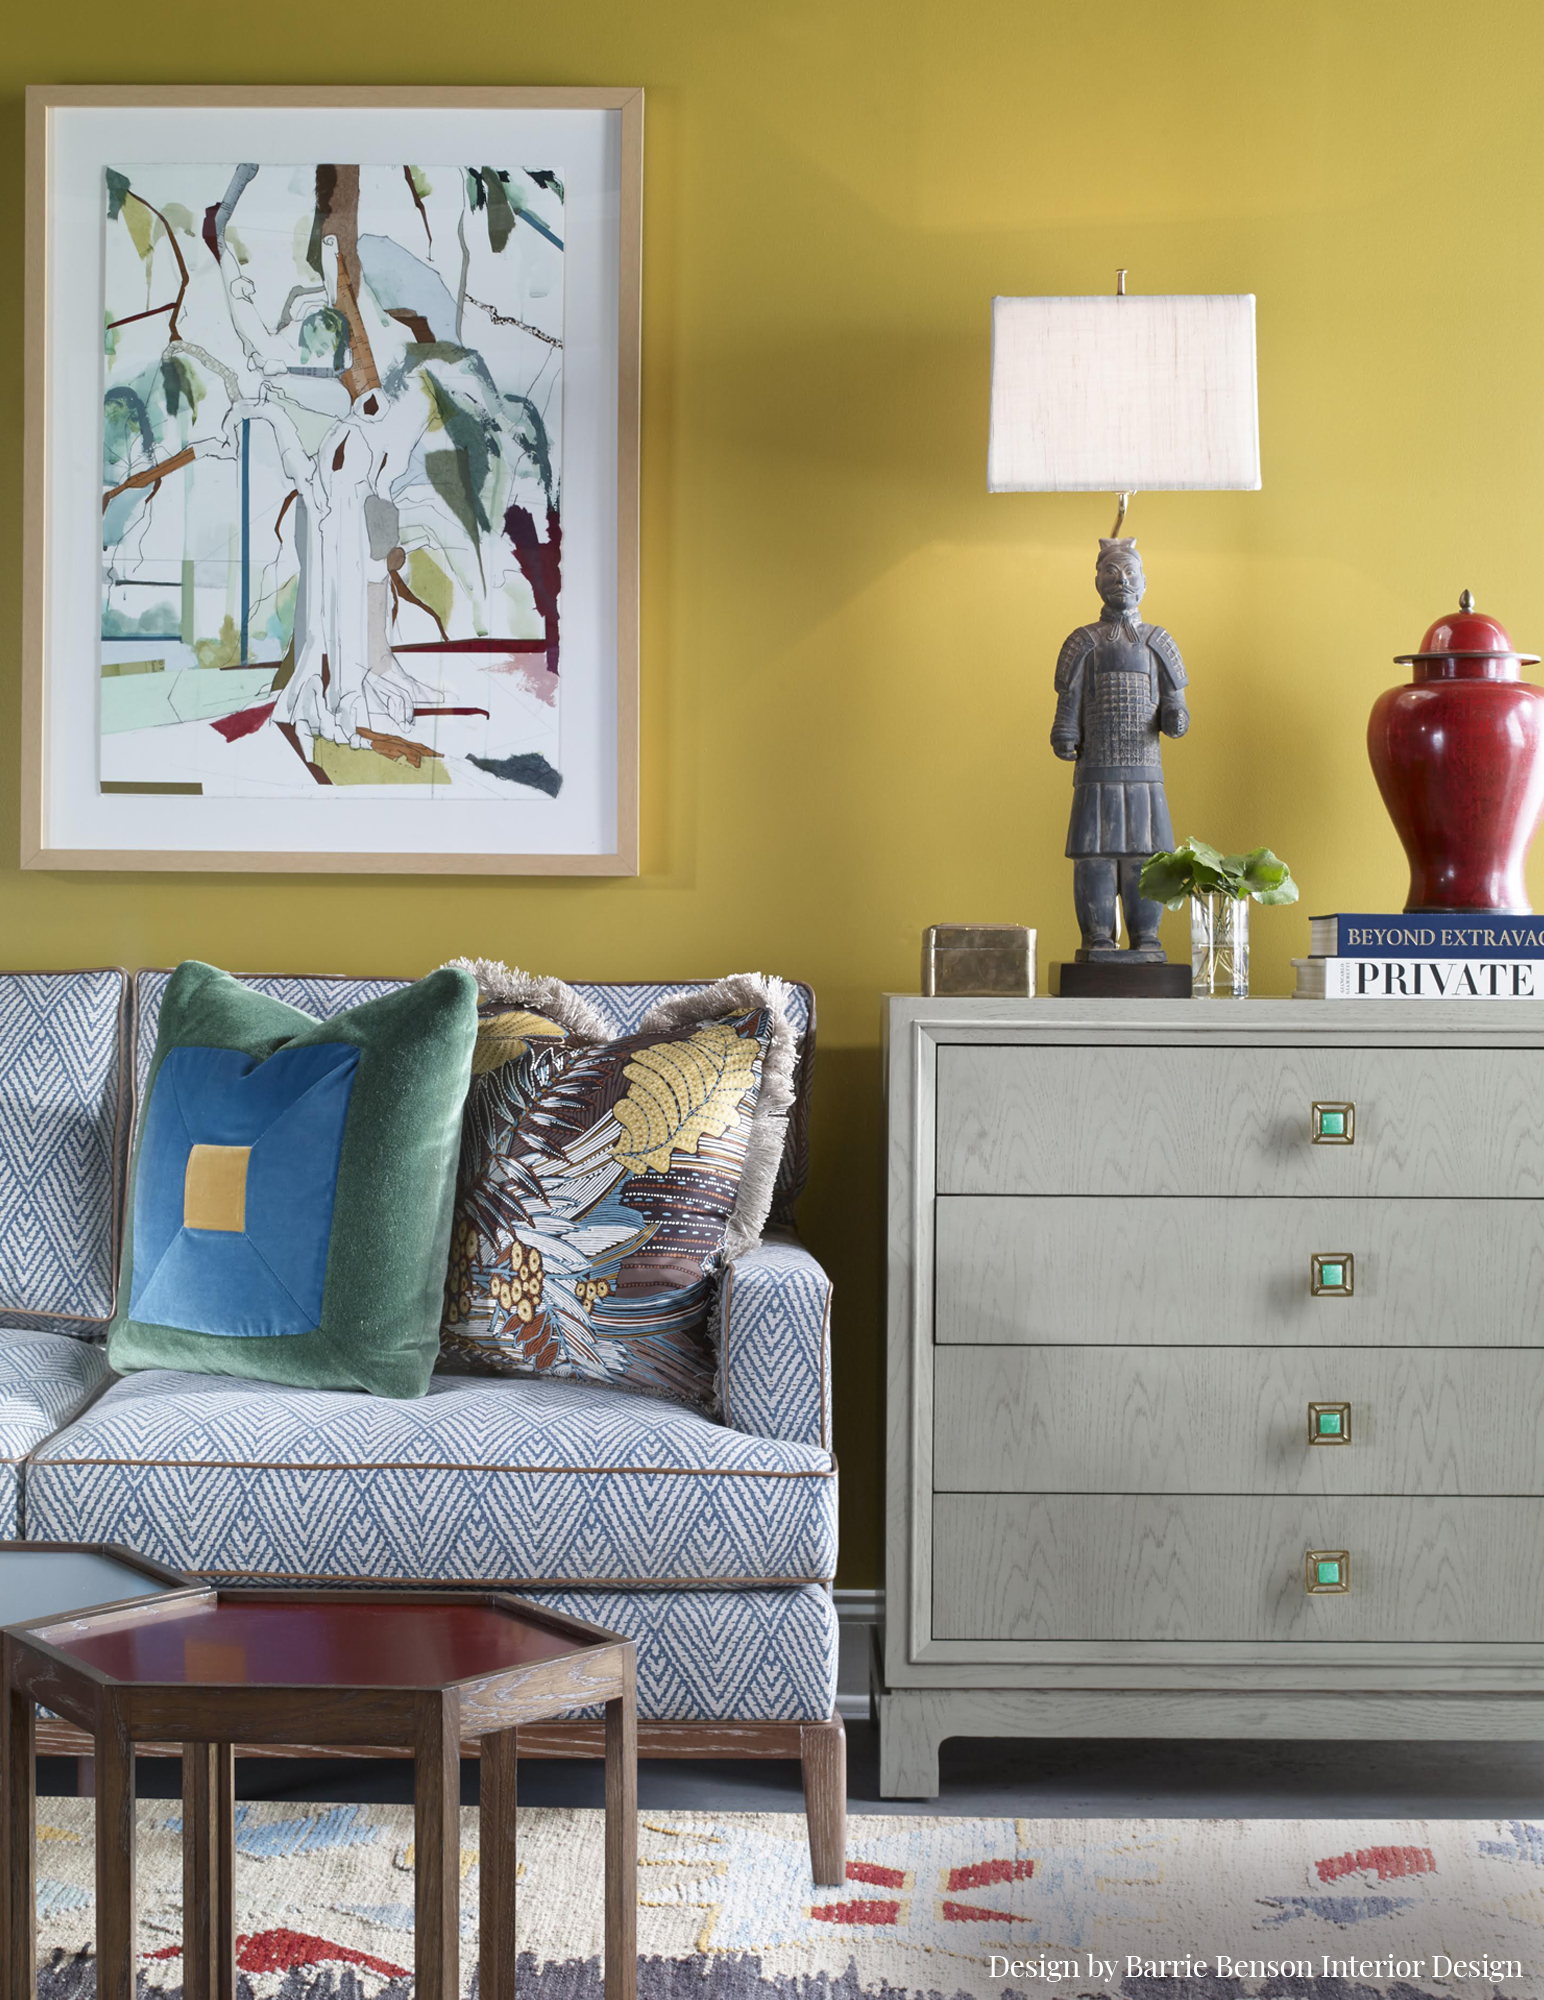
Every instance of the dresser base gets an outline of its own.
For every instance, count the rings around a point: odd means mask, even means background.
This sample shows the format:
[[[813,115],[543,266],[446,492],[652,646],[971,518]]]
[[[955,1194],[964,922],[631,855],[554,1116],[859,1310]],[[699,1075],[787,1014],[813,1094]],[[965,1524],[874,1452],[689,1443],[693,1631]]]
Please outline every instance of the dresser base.
[[[880,1793],[885,1798],[933,1799],[939,1795],[939,1744],[949,1737],[1093,1738],[1097,1737],[1359,1741],[1544,1741],[1544,1692],[1511,1694],[1276,1691],[1264,1694],[1234,1690],[1051,1690],[904,1690],[880,1695]]]

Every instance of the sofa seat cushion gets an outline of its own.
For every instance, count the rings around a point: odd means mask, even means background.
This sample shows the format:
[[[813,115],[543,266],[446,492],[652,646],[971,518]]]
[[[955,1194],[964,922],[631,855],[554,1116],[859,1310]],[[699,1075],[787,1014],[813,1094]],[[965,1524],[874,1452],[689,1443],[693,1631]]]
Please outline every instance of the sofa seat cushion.
[[[838,1659],[838,1630],[834,1604],[825,1586],[815,1584],[796,1590],[608,1592],[572,1590],[519,1593],[547,1606],[632,1637],[637,1647],[639,1718],[666,1721],[819,1721],[831,1716],[835,1702]]]
[[[23,1481],[25,1461],[35,1448],[78,1414],[112,1377],[102,1345],[43,1328],[10,1327],[0,1330],[0,1539],[16,1539],[23,1533]],[[98,1534],[80,1539],[107,1539]]]
[[[436,1375],[424,1400],[405,1401],[155,1370],[118,1381],[83,1417],[39,1452],[28,1472],[27,1528],[31,1537],[114,1539],[172,1565],[232,1581],[319,1579],[346,1582],[494,1581],[513,1585],[800,1584],[832,1576],[836,1544],[836,1471],[829,1453],[816,1447],[750,1436],[668,1403],[582,1382]]]

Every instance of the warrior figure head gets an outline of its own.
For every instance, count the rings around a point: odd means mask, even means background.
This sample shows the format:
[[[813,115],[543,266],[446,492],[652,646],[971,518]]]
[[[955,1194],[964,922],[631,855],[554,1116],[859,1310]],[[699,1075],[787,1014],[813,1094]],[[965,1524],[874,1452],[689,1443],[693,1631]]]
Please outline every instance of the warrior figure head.
[[[1145,590],[1145,577],[1140,557],[1133,538],[1101,538],[1095,580],[1098,593],[1105,607],[1101,622],[1115,625],[1127,640],[1134,641],[1139,637],[1138,609]]]
[[[1133,538],[1101,538],[1095,578],[1097,592],[1105,605],[1116,614],[1130,614],[1138,608],[1145,591],[1145,577],[1141,560]]]

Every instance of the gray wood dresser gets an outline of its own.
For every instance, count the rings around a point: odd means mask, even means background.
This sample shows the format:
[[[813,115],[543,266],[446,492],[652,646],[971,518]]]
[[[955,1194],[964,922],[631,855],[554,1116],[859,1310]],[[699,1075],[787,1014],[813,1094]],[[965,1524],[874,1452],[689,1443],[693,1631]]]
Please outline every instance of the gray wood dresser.
[[[888,1000],[888,1556],[880,1789],[887,1796],[936,1796],[939,1741],[950,1736],[1160,1736],[1433,1739],[1544,1737],[1544,1003],[1067,1002],[1063,1000]]]

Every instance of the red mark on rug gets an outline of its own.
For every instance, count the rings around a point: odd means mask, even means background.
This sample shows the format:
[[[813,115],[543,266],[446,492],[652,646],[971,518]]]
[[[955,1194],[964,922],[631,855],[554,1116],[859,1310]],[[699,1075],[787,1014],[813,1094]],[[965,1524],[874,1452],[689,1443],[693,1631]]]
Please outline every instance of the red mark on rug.
[[[811,1920],[836,1924],[895,1925],[899,1920],[902,1907],[899,1901],[881,1900],[855,1900],[810,1908]]]
[[[1029,1915],[1012,1911],[960,1903],[945,1899],[942,1903],[941,1910],[944,1921],[960,1923],[989,1922],[997,1923],[1010,1922],[1032,1922],[1037,1920]]]
[[[1315,1870],[1321,1883],[1329,1884],[1356,1873],[1374,1874],[1382,1882],[1436,1871],[1435,1857],[1429,1848],[1377,1846],[1318,1860]]]
[[[211,725],[228,742],[233,742],[254,734],[270,717],[277,704],[276,699],[253,707],[237,711],[214,720]]]
[[[414,719],[427,716],[477,716],[491,720],[490,712],[486,708],[466,706],[422,706],[413,708]]]
[[[977,1888],[997,1883],[1027,1880],[1032,1877],[1034,1866],[1033,1860],[992,1859],[984,1862],[957,1867],[950,1871],[946,1885],[949,1890],[957,1891]]]
[[[409,1969],[374,1956],[319,1937],[279,1928],[236,1938],[235,1962],[238,1970],[253,1973],[279,1972],[330,1962],[341,1962],[359,1966],[390,1978],[409,1977]]]
[[[906,1885],[907,1871],[884,1866],[876,1863],[850,1860],[846,1865],[846,1879],[876,1886],[898,1889]]]

